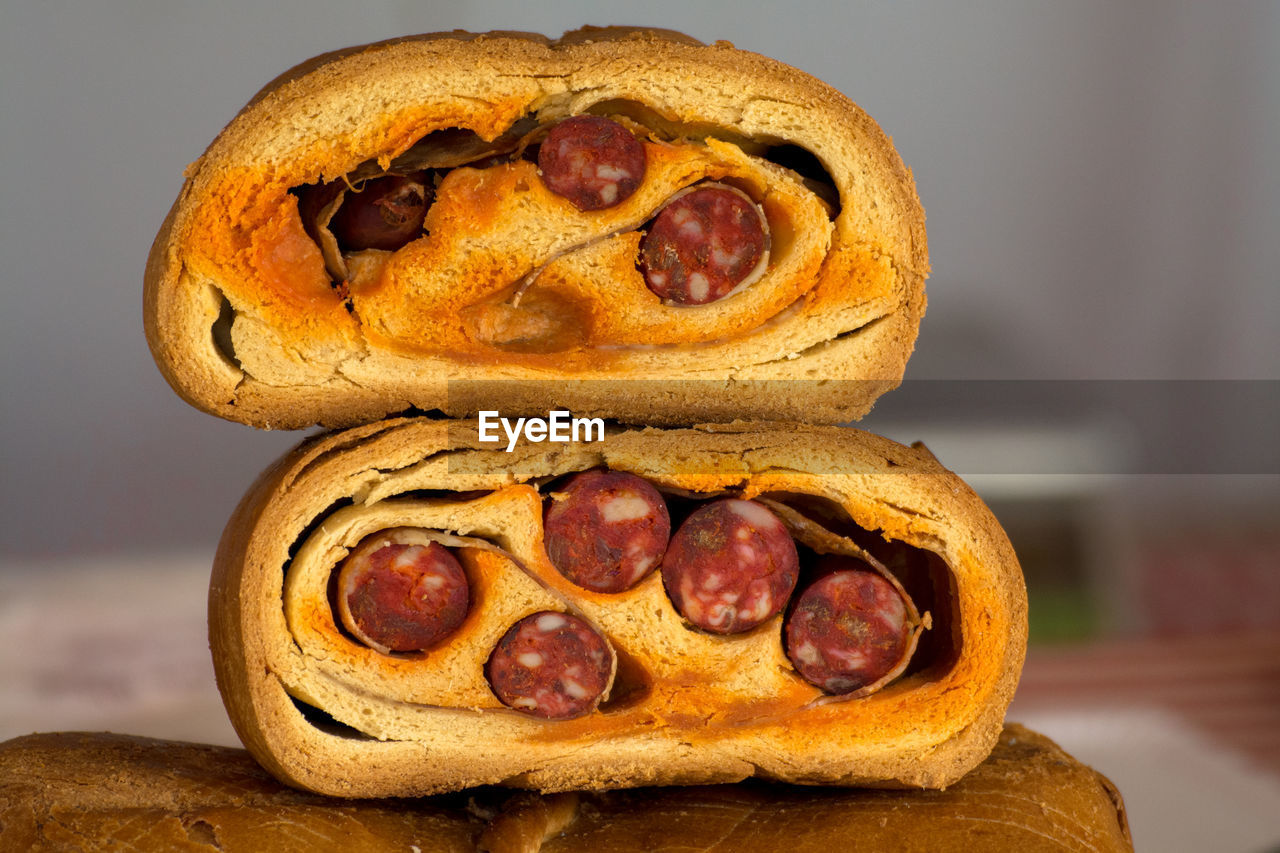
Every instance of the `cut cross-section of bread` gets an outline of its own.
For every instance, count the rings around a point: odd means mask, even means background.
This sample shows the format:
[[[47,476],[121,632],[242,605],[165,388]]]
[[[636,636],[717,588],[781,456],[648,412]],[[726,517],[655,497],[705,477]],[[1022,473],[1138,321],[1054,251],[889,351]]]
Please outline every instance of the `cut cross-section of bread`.
[[[994,744],[1018,679],[1025,647],[1026,603],[1022,576],[1007,538],[981,500],[928,453],[848,428],[745,424],[681,429],[613,430],[603,441],[563,445],[523,444],[508,453],[480,443],[473,423],[400,418],[307,441],[263,475],[231,518],[218,552],[210,594],[211,641],[219,687],[243,743],[279,778],[304,788],[341,796],[404,796],[496,783],[545,791],[733,781],[753,777],[813,784],[941,787],[952,783],[983,759]],[[847,690],[813,683],[791,663],[815,650],[790,648],[784,628],[795,615],[785,596],[747,584],[741,602],[723,597],[741,563],[730,558],[691,592],[754,613],[756,622],[724,632],[703,629],[673,602],[671,566],[659,565],[626,589],[601,593],[577,585],[549,560],[544,519],[572,474],[596,469],[627,473],[651,483],[668,506],[673,530],[707,505],[728,502],[742,514],[726,537],[704,532],[697,560],[714,561],[717,549],[762,559],[752,532],[779,523],[799,565],[797,591],[821,576],[828,555],[857,562],[891,582],[880,587],[910,603],[894,611],[906,645],[875,680]],[[453,553],[469,584],[469,611],[446,637],[420,650],[380,650],[344,625],[338,598],[354,593],[339,581],[343,566],[382,544],[397,543],[360,573],[393,578],[417,564],[407,549],[440,546]],[[601,513],[631,525],[648,512],[647,503],[613,495]],[[589,643],[598,634],[596,661],[551,642],[572,624]],[[531,621],[550,645],[506,649],[507,631]],[[508,678],[494,663],[499,648],[529,670]],[[579,701],[566,712],[538,705],[555,690]],[[398,599],[376,592],[369,597],[403,610]],[[446,583],[429,572],[419,589]],[[556,665],[569,673],[559,683],[547,672]]]
[[[928,260],[923,214],[912,178],[886,134],[846,96],[792,67],[721,42],[708,46],[666,31],[609,28],[574,32],[555,42],[525,34],[436,34],[365,46],[318,57],[275,80],[235,117],[195,163],[153,246],[146,273],[145,328],[157,365],[180,395],[206,412],[261,427],[347,426],[414,409],[465,417],[499,402],[510,415],[546,411],[550,402],[586,415],[643,423],[681,424],[749,418],[837,423],[856,419],[901,379],[923,312]],[[551,177],[561,166],[541,150],[566,119],[601,119],[614,135],[572,138],[579,168],[566,178],[602,190],[609,203],[584,208]]]

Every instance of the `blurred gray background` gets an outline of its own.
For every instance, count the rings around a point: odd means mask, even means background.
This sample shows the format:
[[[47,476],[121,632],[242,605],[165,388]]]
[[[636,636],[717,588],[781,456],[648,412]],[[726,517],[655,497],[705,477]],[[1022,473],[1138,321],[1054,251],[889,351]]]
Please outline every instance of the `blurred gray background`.
[[[0,188],[0,251],[3,436],[2,553],[30,556],[211,545],[248,480],[297,436],[261,433],[196,414],[170,392],[150,361],[140,327],[141,278],[148,245],[181,184],[182,170],[261,85],[286,67],[323,50],[412,32],[503,27],[556,34],[584,23],[644,23],[680,29],[706,41],[722,38],[799,66],[846,92],[883,125],[914,172],[927,213],[934,274],[928,286],[929,309],[907,379],[1280,379],[1280,7],[1273,3],[1081,2],[874,3],[798,2],[757,14],[730,2],[420,2],[28,3],[0,0]],[[929,425],[962,413],[963,404],[929,410]],[[1221,430],[1210,412],[1198,412],[1198,432]],[[866,424],[874,429],[895,398],[890,394]]]
[[[758,8],[734,2],[306,2],[0,2],[0,484],[0,708],[0,738],[34,727],[100,727],[206,740],[233,740],[212,690],[203,643],[203,584],[221,526],[254,476],[301,435],[259,432],[194,412],[170,391],[149,358],[141,326],[142,271],[151,240],[181,185],[183,170],[259,87],[285,68],[322,51],[418,31],[506,28],[556,35],[585,23],[660,25],[774,56],[826,80],[864,107],[890,134],[914,175],[927,212],[932,265],[927,316],[903,388],[885,397],[863,425],[903,440],[922,438],[990,502],[1017,545],[1031,588],[1033,647],[1016,709],[1117,778],[1154,849],[1256,849],[1280,839],[1273,801],[1280,765],[1280,441],[1280,3],[980,0],[971,3],[791,2]],[[1223,798],[1242,773],[1263,770],[1210,820],[1176,821],[1177,814],[1208,814],[1197,779],[1210,778]],[[1230,703],[1190,705],[1188,686],[1224,673],[1235,673]],[[1188,665],[1153,683],[1151,662],[1170,655]],[[1055,719],[1044,711],[1080,706],[1082,715]]]

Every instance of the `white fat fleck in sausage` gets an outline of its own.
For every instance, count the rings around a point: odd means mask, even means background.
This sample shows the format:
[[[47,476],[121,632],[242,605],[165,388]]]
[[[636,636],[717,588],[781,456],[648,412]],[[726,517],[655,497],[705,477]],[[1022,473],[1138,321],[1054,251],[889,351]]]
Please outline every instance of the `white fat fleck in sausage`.
[[[728,509],[746,520],[754,527],[760,529],[775,528],[783,528],[782,524],[770,510],[758,503],[752,501],[733,499],[728,502]]]
[[[600,511],[602,519],[609,523],[614,523],[638,520],[648,517],[653,514],[653,509],[651,504],[641,496],[628,493],[622,493],[605,499],[600,504]]]
[[[538,630],[548,633],[564,627],[568,624],[566,619],[561,615],[553,613],[548,613],[539,617],[536,623]]]
[[[566,677],[559,680],[565,693],[572,698],[581,700],[587,698],[591,695],[590,692],[574,679]]]
[[[813,665],[819,663],[821,659],[820,655],[816,647],[811,642],[805,642],[794,649],[795,661],[809,665]]]
[[[710,291],[710,282],[704,274],[699,272],[695,272],[690,275],[688,283],[689,292],[694,301],[700,303],[705,301]]]

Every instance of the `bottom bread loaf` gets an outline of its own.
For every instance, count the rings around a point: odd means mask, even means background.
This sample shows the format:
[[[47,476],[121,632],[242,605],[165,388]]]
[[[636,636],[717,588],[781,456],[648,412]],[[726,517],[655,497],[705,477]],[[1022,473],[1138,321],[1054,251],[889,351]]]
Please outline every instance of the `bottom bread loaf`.
[[[633,851],[822,851],[852,849],[907,851],[1132,851],[1121,795],[1105,777],[1073,759],[1049,739],[1018,725],[1007,725],[990,757],[948,790],[879,791],[804,787],[764,783],[543,795],[492,788],[414,800],[340,800],[298,791],[275,782],[244,750],[109,734],[61,733],[31,735],[0,744],[0,850],[14,850],[327,851],[520,851],[550,853]]]
[[[611,429],[600,440],[494,449],[472,423],[413,418],[372,424],[304,442],[252,485],[226,527],[210,581],[210,639],[218,686],[242,743],[278,779],[321,794],[349,797],[421,796],[497,783],[541,792],[737,782],[749,777],[801,784],[942,788],[982,761],[996,741],[1021,668],[1026,636],[1026,589],[1010,541],[978,496],[927,452],[853,429],[750,423],[682,429]]]

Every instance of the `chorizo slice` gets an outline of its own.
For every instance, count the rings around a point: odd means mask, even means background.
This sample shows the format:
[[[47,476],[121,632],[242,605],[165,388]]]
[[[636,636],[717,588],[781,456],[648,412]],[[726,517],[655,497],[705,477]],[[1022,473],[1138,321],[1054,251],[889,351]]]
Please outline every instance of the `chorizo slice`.
[[[387,175],[366,180],[349,189],[328,225],[341,247],[348,252],[367,249],[396,250],[422,235],[426,212],[435,193],[427,172],[419,172],[407,175]]]
[[[628,130],[617,122],[596,115],[577,115],[561,121],[552,128],[538,150],[538,165],[547,188],[570,201],[578,209],[585,211],[606,209],[620,203],[633,194],[643,181],[646,168],[646,156],[643,144]]]
[[[871,567],[849,558],[833,557],[819,561],[819,577],[800,593],[784,627],[786,653],[798,673],[806,680],[830,694],[843,695],[875,683],[899,667],[911,650],[913,630],[912,609],[896,587]]]
[[[424,541],[411,529],[395,529],[368,536],[346,557],[337,573],[337,608],[343,626],[361,642],[382,653],[416,651],[430,648],[456,631],[466,617],[469,607],[470,591],[468,579],[459,562],[447,548],[435,541]]]
[[[577,585],[596,592],[615,593],[631,588],[657,567],[667,546],[670,535],[670,518],[663,496],[648,481],[627,472],[594,469],[576,474],[551,498],[544,515],[545,546],[551,562],[562,575]]]
[[[666,592],[681,615],[696,627],[716,634],[734,634],[753,629],[782,611],[798,580],[798,553],[786,528],[772,512],[758,502],[731,498],[709,502],[693,512],[672,536],[661,570]]]
[[[546,610],[526,616],[511,627],[497,643],[485,667],[486,677],[495,695],[507,707],[540,718],[552,720],[572,719],[589,713],[598,706],[610,686],[616,666],[615,656],[607,640],[586,621],[569,613]]]
[[[641,265],[647,287],[669,304],[684,306],[707,304],[724,298],[762,275],[768,259],[768,232],[765,219],[752,199],[738,189],[722,184],[704,184],[676,195],[658,213],[641,242]]]

